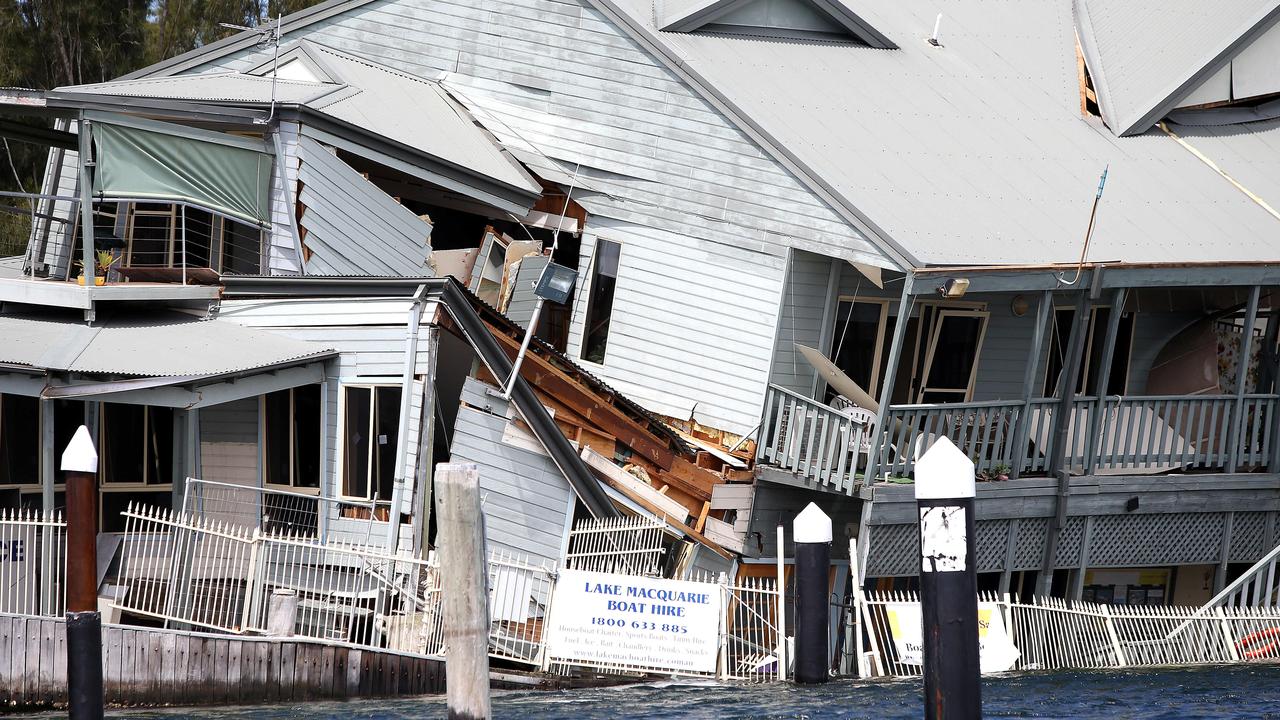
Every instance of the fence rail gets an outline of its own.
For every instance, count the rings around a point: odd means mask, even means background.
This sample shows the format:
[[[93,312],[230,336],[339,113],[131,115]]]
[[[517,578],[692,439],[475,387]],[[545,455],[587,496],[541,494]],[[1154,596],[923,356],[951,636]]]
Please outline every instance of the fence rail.
[[[1034,598],[1028,603],[1013,602],[1008,596],[983,595],[979,601],[998,613],[1016,654],[1008,670],[1053,670],[1110,669],[1223,663],[1280,659],[1280,607],[1238,607],[1116,606],[1051,598]],[[858,599],[873,662],[871,673],[905,678],[921,674],[919,658],[904,658],[900,651],[905,638],[920,638],[919,632],[902,626],[903,617],[918,622],[918,594],[899,592],[895,593],[868,593]],[[900,612],[902,607],[915,608],[914,614]]]
[[[293,534],[353,545],[369,545],[383,542],[386,536],[386,514],[386,508],[378,508],[374,502],[335,498],[277,488],[249,486],[187,477],[181,512],[191,516],[245,528],[257,528],[268,534]]]
[[[60,513],[45,513],[23,509],[0,511],[0,613],[40,617],[61,617],[65,612],[66,544],[66,525]]]
[[[851,415],[776,385],[770,385],[766,394],[765,408],[757,448],[757,460],[792,472],[820,486],[840,492],[851,492],[866,426]]]

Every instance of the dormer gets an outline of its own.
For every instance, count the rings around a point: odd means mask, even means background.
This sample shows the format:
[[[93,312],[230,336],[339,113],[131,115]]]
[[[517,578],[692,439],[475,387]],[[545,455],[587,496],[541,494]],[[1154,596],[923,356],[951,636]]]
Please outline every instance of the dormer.
[[[855,43],[878,48],[896,48],[895,44],[841,0],[666,0],[665,7],[659,7],[659,25],[662,30],[672,32],[701,32],[752,37],[795,39]]]

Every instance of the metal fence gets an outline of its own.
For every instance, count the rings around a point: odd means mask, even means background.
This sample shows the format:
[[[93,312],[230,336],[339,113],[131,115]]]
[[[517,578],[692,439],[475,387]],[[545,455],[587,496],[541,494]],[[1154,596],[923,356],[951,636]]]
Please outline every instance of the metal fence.
[[[289,533],[348,544],[375,544],[385,542],[386,532],[385,507],[380,509],[371,501],[347,500],[269,487],[260,487],[188,478],[182,504],[182,512],[193,517],[222,522],[244,528],[257,528],[268,534],[284,534]]]
[[[577,521],[570,535],[569,549],[566,555],[566,567],[570,569],[655,577],[661,574],[663,566],[663,541],[667,525],[661,520],[642,517],[623,517],[619,518],[587,518]]]
[[[60,513],[47,514],[32,510],[4,510],[0,515],[0,613],[48,617],[62,617],[65,611],[66,543],[66,525]]]
[[[982,595],[978,601],[997,612],[1018,655],[1009,670],[1117,669],[1121,668],[1211,664],[1280,659],[1280,607],[1237,607],[1113,606],[1088,602],[1070,602],[1056,598],[1033,598],[1030,603],[1013,602],[1009,597]],[[906,616],[918,623],[919,613],[894,612],[904,607],[918,608],[919,598],[913,591],[863,594],[857,599],[869,649],[859,674],[909,677],[921,674],[919,659],[903,657],[904,638],[920,638],[920,633],[901,625]]]
[[[535,562],[519,555],[499,550],[494,550],[489,553],[488,574],[490,628],[489,644],[491,657],[530,665],[543,666],[545,662],[545,641],[544,630],[550,607],[555,579],[554,567],[549,564]]]
[[[765,682],[778,680],[783,669],[779,661],[779,652],[782,641],[778,628],[778,611],[779,595],[776,578],[758,578],[742,577],[732,584],[722,584],[724,594],[725,624],[721,634],[722,640],[719,679]]]

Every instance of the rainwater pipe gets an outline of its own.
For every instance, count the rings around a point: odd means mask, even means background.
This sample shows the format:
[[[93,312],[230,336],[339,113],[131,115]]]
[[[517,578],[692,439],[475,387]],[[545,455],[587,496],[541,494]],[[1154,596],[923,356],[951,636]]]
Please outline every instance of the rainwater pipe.
[[[407,440],[412,399],[413,381],[415,373],[417,350],[422,311],[427,291],[427,284],[419,285],[414,295],[409,313],[406,335],[405,360],[403,374],[393,486],[388,517],[387,548],[389,554],[396,553],[400,522],[400,512],[405,484],[405,468],[407,461]]]

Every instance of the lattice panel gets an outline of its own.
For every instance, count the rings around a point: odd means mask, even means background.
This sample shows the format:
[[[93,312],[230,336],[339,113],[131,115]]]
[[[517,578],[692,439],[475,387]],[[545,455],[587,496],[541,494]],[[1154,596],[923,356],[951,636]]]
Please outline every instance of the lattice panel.
[[[1268,519],[1268,512],[1235,512],[1232,521],[1232,535],[1229,556],[1231,562],[1256,562],[1269,548],[1265,544]]]
[[[1220,557],[1224,518],[1224,513],[1171,513],[1167,514],[1097,516],[1094,521],[1089,559],[1090,567],[1115,567],[1161,565],[1216,562]]]
[[[1015,544],[1013,570],[1034,570],[1039,569],[1043,561],[1044,545],[1048,522],[1048,518],[1023,518],[1017,522],[1017,535]]]
[[[978,572],[995,572],[1003,570],[1007,548],[1009,520],[983,520],[976,523],[977,540],[975,549]]]
[[[920,569],[918,526],[914,524],[870,526],[870,545],[867,563],[868,567],[866,575],[872,577],[907,576],[917,575]]]
[[[1055,561],[1057,567],[1078,567],[1080,562],[1080,550],[1085,522],[1084,517],[1070,517],[1060,532]]]

